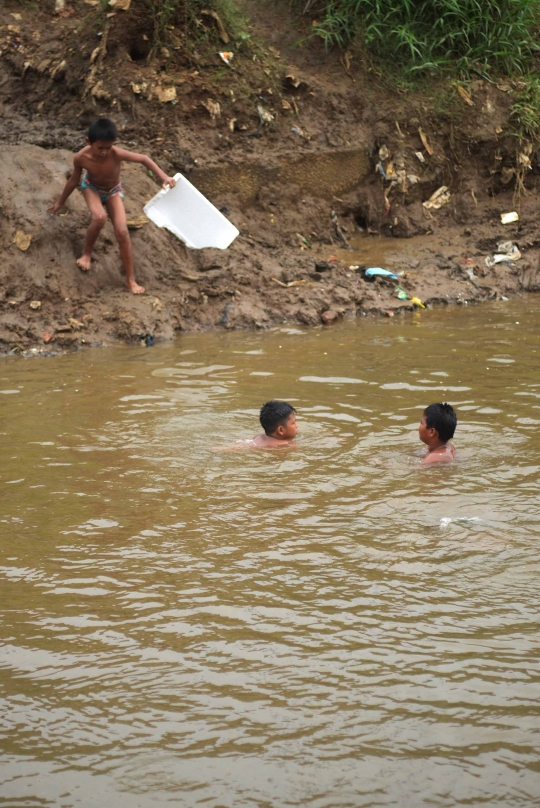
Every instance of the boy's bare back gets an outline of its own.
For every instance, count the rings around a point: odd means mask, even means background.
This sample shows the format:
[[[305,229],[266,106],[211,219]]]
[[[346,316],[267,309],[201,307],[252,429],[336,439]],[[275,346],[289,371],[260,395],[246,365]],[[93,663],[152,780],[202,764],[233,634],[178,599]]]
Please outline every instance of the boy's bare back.
[[[251,447],[261,449],[292,447],[293,448],[298,448],[297,444],[290,440],[279,439],[265,434],[259,434],[247,442]]]
[[[264,434],[259,434],[250,439],[240,440],[233,444],[216,447],[216,450],[226,452],[241,452],[256,449],[283,449],[295,450],[300,447],[293,441],[280,440],[268,436]]]
[[[456,453],[455,448],[452,444],[448,443],[443,446],[428,451],[424,456],[421,462],[422,465],[443,464],[451,463],[455,458]]]

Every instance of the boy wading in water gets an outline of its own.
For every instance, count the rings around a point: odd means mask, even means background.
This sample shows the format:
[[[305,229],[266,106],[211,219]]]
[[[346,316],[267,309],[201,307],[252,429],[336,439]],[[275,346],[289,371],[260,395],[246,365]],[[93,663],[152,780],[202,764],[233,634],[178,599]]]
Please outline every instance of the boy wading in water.
[[[295,439],[298,431],[295,408],[287,402],[274,400],[264,403],[260,410],[260,422],[265,434],[260,434],[251,439],[238,441],[234,444],[215,448],[220,451],[240,451],[248,449],[268,449],[289,447],[296,448]]]
[[[176,185],[174,178],[168,176],[147,156],[118,148],[114,144],[118,136],[115,124],[109,118],[101,118],[91,125],[88,132],[87,145],[75,155],[73,172],[57,202],[48,209],[54,216],[79,184],[92,217],[91,223],[87,231],[83,253],[76,263],[81,270],[86,271],[90,269],[94,244],[109,215],[113,225],[126,275],[126,283],[132,293],[139,294],[145,291],[143,287],[136,283],[134,276],[132,246],[127,224],[120,178],[122,161],[141,163],[161,180],[163,187]]]
[[[453,408],[448,403],[435,403],[430,405],[424,410],[419,427],[419,439],[428,446],[428,450],[421,461],[423,465],[452,463],[455,457],[455,448],[449,441],[453,438],[457,423],[457,417]]]
[[[264,430],[264,434],[256,436],[248,442],[252,446],[263,449],[290,446],[296,437],[298,430],[296,419],[296,411],[294,407],[286,402],[271,400],[262,406],[260,412],[260,423]]]

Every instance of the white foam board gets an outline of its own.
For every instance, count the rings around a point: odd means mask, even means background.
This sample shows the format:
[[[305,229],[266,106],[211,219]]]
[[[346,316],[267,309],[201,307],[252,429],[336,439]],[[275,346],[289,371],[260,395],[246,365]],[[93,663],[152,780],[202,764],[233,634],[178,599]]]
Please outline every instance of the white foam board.
[[[174,187],[161,190],[145,205],[143,213],[159,227],[168,229],[191,249],[215,248],[226,249],[239,234],[238,229],[180,173],[175,175],[176,184]]]

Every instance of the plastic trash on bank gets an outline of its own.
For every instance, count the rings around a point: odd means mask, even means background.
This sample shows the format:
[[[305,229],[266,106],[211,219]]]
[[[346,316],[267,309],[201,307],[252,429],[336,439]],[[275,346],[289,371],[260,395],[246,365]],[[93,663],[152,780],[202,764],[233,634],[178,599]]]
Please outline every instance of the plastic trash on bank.
[[[395,286],[394,293],[399,300],[408,300],[414,305],[420,308],[425,309],[426,307],[424,303],[417,297],[411,295],[405,290],[400,286]]]
[[[448,187],[443,185],[436,191],[432,195],[427,201],[423,202],[423,207],[427,209],[433,209],[437,210],[450,201],[451,195]]]
[[[393,280],[398,280],[398,276],[392,272],[388,270],[383,269],[379,267],[373,267],[371,268],[367,268],[364,273],[367,279],[372,280],[376,277],[382,277],[389,278]]]
[[[515,211],[505,213],[501,213],[501,224],[507,224],[519,221],[519,214]]]
[[[214,248],[227,249],[239,234],[238,229],[181,174],[175,174],[176,187],[161,190],[144,206],[144,214],[160,228],[166,228],[192,249]]]
[[[402,287],[398,286],[394,289],[394,293],[399,300],[408,300],[410,296]]]
[[[485,258],[485,265],[490,268],[496,264],[506,262],[513,262],[519,260],[521,257],[521,253],[516,245],[511,242],[502,242],[497,245],[498,252],[492,257],[489,256]]]

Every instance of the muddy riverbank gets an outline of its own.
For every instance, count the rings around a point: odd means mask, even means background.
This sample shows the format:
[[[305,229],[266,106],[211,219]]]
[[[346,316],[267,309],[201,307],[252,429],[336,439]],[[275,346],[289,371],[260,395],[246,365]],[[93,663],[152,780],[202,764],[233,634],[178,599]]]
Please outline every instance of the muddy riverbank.
[[[388,91],[363,71],[362,65],[343,64],[335,54],[326,55],[314,46],[295,48],[284,17],[271,4],[247,3],[254,32],[266,49],[257,56],[239,54],[235,73],[213,63],[168,66],[168,73],[158,73],[156,58],[138,59],[119,42],[134,20],[120,11],[110,19],[106,44],[89,26],[87,15],[97,13],[81,2],[67,4],[74,12],[59,18],[46,8],[35,14],[7,2],[0,18],[0,80],[2,160],[0,167],[0,352],[48,352],[117,341],[168,340],[181,331],[271,327],[288,322],[321,327],[342,318],[372,315],[393,316],[414,310],[413,296],[428,306],[479,302],[528,293],[538,288],[537,164],[533,150],[516,139],[512,119],[512,85],[475,81],[466,89],[470,103],[446,85],[417,93]],[[58,196],[71,165],[72,151],[83,145],[86,122],[103,113],[117,119],[124,146],[151,153],[167,171],[183,171],[237,226],[241,234],[229,250],[187,251],[175,237],[141,218],[143,206],[157,189],[142,169],[125,169],[126,203],[136,258],[136,276],[148,293],[136,298],[125,290],[116,243],[109,223],[98,241],[91,273],[81,273],[74,264],[82,247],[88,216],[81,195],[74,193],[60,217],[52,220],[45,209]],[[394,280],[365,281],[364,266],[382,266],[395,272],[408,299],[399,299]],[[484,260],[507,241],[519,248],[521,258],[487,267]],[[78,51],[68,43],[86,19],[86,39]],[[156,92],[166,78],[176,94],[172,105]],[[443,185],[448,190],[439,209],[424,205]],[[517,209],[520,220],[503,226],[499,215]],[[208,100],[219,99],[219,114],[210,115]],[[257,107],[269,110],[273,120],[262,123]]]

